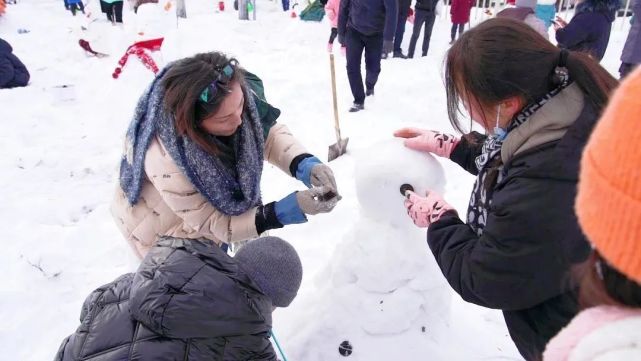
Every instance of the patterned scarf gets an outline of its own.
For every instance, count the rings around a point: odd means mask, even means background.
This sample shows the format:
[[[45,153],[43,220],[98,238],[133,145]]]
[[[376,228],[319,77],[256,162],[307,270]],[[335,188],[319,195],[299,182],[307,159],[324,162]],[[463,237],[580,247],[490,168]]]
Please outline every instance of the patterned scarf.
[[[501,164],[497,170],[498,174],[497,181],[486,188],[485,184],[492,168],[487,166],[500,160],[500,155],[503,141],[494,135],[487,137],[482,147],[481,153],[474,161],[479,172],[473,188],[468,208],[467,220],[467,224],[476,232],[477,236],[481,236],[486,225],[487,220],[488,210],[491,205],[493,191],[496,184],[500,183],[503,177],[503,165]],[[561,79],[560,85],[536,101],[527,106],[514,117],[507,130],[507,134],[523,124],[530,119],[532,115],[563,90],[570,85],[570,80],[566,72],[557,72],[557,76]]]
[[[137,203],[145,177],[144,166],[146,152],[153,137],[157,135],[182,172],[194,186],[216,209],[227,215],[239,215],[260,204],[260,181],[263,163],[264,141],[262,126],[253,97],[243,88],[248,112],[243,112],[243,120],[229,146],[233,150],[235,158],[235,169],[229,169],[219,157],[209,154],[188,137],[183,137],[177,134],[174,115],[166,111],[163,103],[165,90],[161,84],[166,71],[171,67],[170,63],[157,76],[138,102],[133,119],[127,132],[125,152],[121,161],[120,172],[120,185],[132,205]]]

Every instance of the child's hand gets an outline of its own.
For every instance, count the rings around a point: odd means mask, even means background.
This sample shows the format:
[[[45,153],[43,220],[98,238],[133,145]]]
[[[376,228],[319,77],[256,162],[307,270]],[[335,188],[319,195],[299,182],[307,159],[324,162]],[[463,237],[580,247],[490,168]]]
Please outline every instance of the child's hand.
[[[404,145],[409,148],[420,151],[432,153],[441,157],[449,158],[453,150],[459,142],[459,138],[452,135],[435,131],[412,128],[403,128],[394,132],[394,137],[405,138]]]
[[[408,214],[412,219],[416,226],[424,228],[439,220],[443,214],[449,211],[455,211],[453,207],[446,202],[440,195],[434,192],[427,192],[426,196],[420,196],[412,191],[406,190],[406,196],[407,198],[404,203]]]

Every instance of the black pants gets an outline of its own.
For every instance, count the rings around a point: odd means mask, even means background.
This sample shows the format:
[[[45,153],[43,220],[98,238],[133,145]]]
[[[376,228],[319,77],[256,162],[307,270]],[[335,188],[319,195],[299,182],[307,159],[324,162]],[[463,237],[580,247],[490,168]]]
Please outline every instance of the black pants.
[[[117,2],[109,3],[105,3],[105,8],[108,20],[112,22],[122,23],[122,21],[123,1],[115,1]]]
[[[620,76],[620,80],[622,80],[631,72],[635,69],[638,64],[625,63],[623,61],[619,69]]]
[[[413,28],[413,32],[411,38],[408,53],[408,57],[413,57],[415,50],[416,44],[420,34],[421,29],[424,23],[425,27],[422,45],[422,56],[426,56],[429,48],[432,31],[436,16],[435,12],[419,9],[415,9],[415,19]]]
[[[394,47],[393,49],[394,53],[400,53],[401,49],[402,41],[404,36],[405,28],[409,11],[409,5],[403,8],[399,7],[398,12],[397,25],[395,33],[394,43]],[[400,3],[399,1],[399,5],[402,6]]]
[[[74,17],[79,9],[84,15],[84,5],[81,0],[81,2],[75,4],[71,4],[69,5],[69,9]]]
[[[336,39],[337,35],[337,28],[333,27],[332,26],[329,40],[329,44],[333,44],[335,39]]]
[[[383,33],[369,35],[365,35],[349,27],[346,34],[346,44],[347,72],[351,90],[354,98],[354,102],[360,104],[364,104],[365,96],[361,71],[361,61],[364,51],[366,71],[365,84],[368,89],[374,88],[381,70],[381,57],[383,46]]]
[[[457,26],[458,28],[459,38],[464,31],[465,24],[464,23],[462,24],[453,23],[452,25],[451,32],[451,37],[452,43],[456,38]]]

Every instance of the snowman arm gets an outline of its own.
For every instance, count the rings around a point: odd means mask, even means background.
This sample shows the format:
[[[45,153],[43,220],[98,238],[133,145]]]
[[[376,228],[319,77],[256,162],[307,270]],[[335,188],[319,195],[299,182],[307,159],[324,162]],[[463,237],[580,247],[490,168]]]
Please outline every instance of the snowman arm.
[[[585,240],[577,236],[576,221],[572,208],[576,185],[574,183],[531,178],[515,177],[494,194],[483,235],[479,236],[451,211],[447,213],[429,227],[427,241],[437,263],[451,286],[465,301],[486,307],[505,310],[519,310],[529,308],[567,291],[562,280],[567,279],[572,257],[580,258],[590,250]]]
[[[450,160],[460,165],[465,170],[474,175],[478,175],[478,170],[475,163],[475,159],[481,154],[483,143],[487,137],[477,132],[472,132],[461,137],[460,142],[455,146],[450,155]]]

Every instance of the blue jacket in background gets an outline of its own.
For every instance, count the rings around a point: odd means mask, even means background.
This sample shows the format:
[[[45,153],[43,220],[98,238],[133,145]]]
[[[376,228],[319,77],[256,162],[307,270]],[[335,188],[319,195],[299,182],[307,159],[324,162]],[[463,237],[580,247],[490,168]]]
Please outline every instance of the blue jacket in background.
[[[18,87],[26,86],[30,80],[30,75],[25,66],[12,52],[12,48],[8,42],[0,38],[0,89]]]
[[[587,0],[577,5],[575,15],[566,27],[556,32],[556,39],[560,47],[570,50],[587,52],[600,61],[603,57],[606,51],[609,42],[612,23],[615,19],[616,11],[619,6],[619,0]]]
[[[397,0],[341,0],[338,24],[338,32],[343,38],[348,26],[362,34],[367,35],[371,35],[383,33],[384,40],[388,41],[392,41],[395,33],[398,13],[398,7]]]

